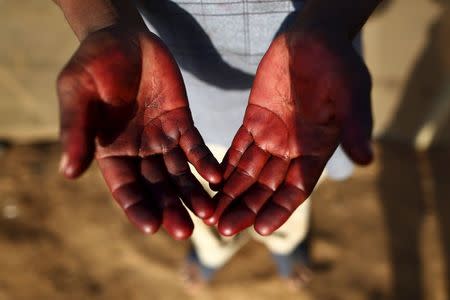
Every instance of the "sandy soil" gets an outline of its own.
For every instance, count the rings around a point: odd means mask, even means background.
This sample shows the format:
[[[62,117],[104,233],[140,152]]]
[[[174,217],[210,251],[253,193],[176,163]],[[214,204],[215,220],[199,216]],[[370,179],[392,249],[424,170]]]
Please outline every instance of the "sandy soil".
[[[325,299],[400,299],[450,299],[450,290],[448,276],[450,269],[450,197],[449,172],[450,151],[443,149],[424,155],[419,155],[402,146],[385,144],[377,149],[378,161],[369,168],[359,169],[351,180],[343,183],[326,182],[315,193],[313,208],[312,248],[315,276],[310,287],[298,293],[291,292],[276,275],[274,266],[266,249],[254,241],[244,247],[224,269],[220,271],[210,287],[198,293],[195,299]],[[0,157],[0,300],[45,299],[171,299],[191,298],[183,289],[179,279],[179,269],[189,242],[175,242],[162,232],[148,238],[134,230],[110,198],[97,170],[93,168],[77,182],[67,182],[57,175],[58,147],[50,143],[31,146],[16,146],[4,149]]]

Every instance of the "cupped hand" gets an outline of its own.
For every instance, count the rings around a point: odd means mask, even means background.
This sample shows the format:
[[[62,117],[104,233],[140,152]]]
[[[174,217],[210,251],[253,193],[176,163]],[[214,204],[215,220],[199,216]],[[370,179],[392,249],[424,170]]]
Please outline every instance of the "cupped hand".
[[[370,144],[372,122],[370,102],[371,80],[367,69],[347,38],[336,35],[310,31],[292,31],[281,35],[274,40],[259,65],[242,126],[237,133],[223,161],[225,183],[216,196],[219,205],[214,215],[205,221],[209,224],[218,224],[219,231],[225,235],[232,235],[253,224],[256,231],[263,235],[268,235],[281,226],[301,203],[309,196],[318,180],[328,160],[340,142],[353,161],[362,164],[368,164],[372,159]]]
[[[60,74],[57,85],[60,102],[62,156],[61,171],[67,178],[74,178],[83,173],[95,157],[107,184],[113,196],[133,224],[146,233],[156,232],[161,225],[176,239],[187,238],[193,230],[193,224],[186,210],[179,199],[201,219],[213,215],[215,206],[200,184],[189,170],[188,161],[194,166],[202,177],[211,183],[219,183],[222,176],[218,164],[204,143],[193,123],[181,74],[173,58],[161,40],[148,31],[128,32],[118,27],[110,27],[90,34],[81,44],[79,48]]]

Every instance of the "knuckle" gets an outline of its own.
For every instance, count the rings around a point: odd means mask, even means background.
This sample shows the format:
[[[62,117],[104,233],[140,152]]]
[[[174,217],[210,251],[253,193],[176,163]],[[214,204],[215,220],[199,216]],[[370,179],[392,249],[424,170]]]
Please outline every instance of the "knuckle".
[[[198,162],[208,157],[209,157],[209,153],[207,149],[203,145],[199,144],[194,145],[188,149],[188,156],[193,157],[195,160],[195,162]]]
[[[56,83],[58,91],[63,91],[69,89],[73,86],[75,73],[69,67],[65,67],[58,75],[57,78]]]
[[[73,58],[61,71],[58,75],[56,81],[57,91],[60,98],[61,98],[67,95],[71,95],[83,93],[84,94],[91,94],[95,93],[96,87],[94,80],[91,75],[87,72],[85,67],[79,63],[77,63]]]
[[[243,177],[247,178],[253,182],[257,181],[256,180],[257,175],[255,171],[253,169],[249,168],[245,169],[241,167],[238,166],[236,169],[237,174],[238,174]]]

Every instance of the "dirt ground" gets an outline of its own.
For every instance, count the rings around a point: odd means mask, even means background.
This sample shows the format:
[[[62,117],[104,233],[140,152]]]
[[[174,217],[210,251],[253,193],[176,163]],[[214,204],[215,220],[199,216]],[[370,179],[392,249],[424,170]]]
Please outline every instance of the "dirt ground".
[[[59,148],[52,143],[29,146],[13,146],[2,149],[0,160],[0,300],[45,299],[175,299],[185,298],[206,299],[326,299],[400,299],[450,299],[449,273],[450,269],[450,190],[449,149],[439,149],[420,155],[403,146],[392,144],[377,145],[377,162],[365,169],[358,169],[354,177],[344,183],[326,182],[316,191],[313,202],[312,249],[314,276],[311,286],[298,293],[290,291],[276,275],[274,265],[266,249],[255,242],[249,243],[218,273],[211,286],[201,291],[195,296],[189,296],[182,288],[178,271],[189,242],[175,242],[163,233],[148,237],[139,233],[127,223],[124,216],[111,200],[98,172],[94,167],[77,182],[66,181],[56,174]]]

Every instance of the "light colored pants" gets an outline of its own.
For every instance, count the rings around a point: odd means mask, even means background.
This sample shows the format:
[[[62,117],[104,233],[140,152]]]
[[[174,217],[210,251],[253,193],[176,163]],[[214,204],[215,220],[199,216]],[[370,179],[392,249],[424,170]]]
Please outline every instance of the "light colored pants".
[[[262,242],[273,254],[282,255],[288,255],[304,240],[309,230],[311,200],[311,196],[298,208],[295,211],[285,224],[283,225],[271,235],[266,237],[261,236],[255,232],[253,228],[250,228],[233,237],[223,237],[218,234],[216,229],[205,225],[202,220],[191,214],[195,225],[195,229],[191,238],[196,252],[199,259],[202,264],[207,267],[216,269],[221,267],[251,238]],[[338,148],[326,167],[331,171],[330,177],[341,180],[347,178],[352,172],[353,166],[340,148]],[[226,151],[225,147],[218,145],[208,145],[216,158],[221,161]],[[202,184],[205,189],[212,197],[215,192],[210,189],[208,183],[198,175],[193,167],[192,171]],[[325,176],[324,174],[319,181],[320,183]]]

